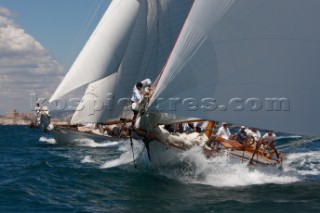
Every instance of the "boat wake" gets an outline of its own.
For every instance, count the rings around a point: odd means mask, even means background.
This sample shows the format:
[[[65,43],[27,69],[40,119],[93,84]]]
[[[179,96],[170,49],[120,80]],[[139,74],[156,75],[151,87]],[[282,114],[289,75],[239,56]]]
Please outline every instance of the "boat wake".
[[[133,145],[134,143],[133,149],[133,153],[132,152],[132,148],[129,142],[128,143],[124,143],[120,146],[118,150],[123,153],[119,156],[119,158],[108,161],[103,164],[100,168],[105,169],[117,167],[124,165],[129,164],[133,162],[133,154],[136,160],[140,155],[142,152],[144,147],[143,144],[137,141],[133,140]]]
[[[47,138],[43,136],[39,138],[39,142],[42,142],[50,144],[56,144],[56,143],[55,139],[51,138]]]

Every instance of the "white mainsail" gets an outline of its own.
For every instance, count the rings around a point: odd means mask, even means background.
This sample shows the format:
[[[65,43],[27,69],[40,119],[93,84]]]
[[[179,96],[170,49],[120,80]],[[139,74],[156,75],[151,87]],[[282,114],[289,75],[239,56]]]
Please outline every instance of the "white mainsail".
[[[49,101],[53,101],[78,88],[89,83],[102,79],[115,72],[116,72],[121,62],[129,41],[137,15],[139,10],[140,4],[138,0],[113,0],[93,33],[83,49],[73,64],[65,77]]]
[[[154,81],[159,74],[174,45],[186,17],[190,10],[193,0],[184,1],[166,0],[140,0],[140,8],[136,20],[134,24],[133,31],[128,43],[127,48],[117,72],[111,76],[89,85],[81,102],[71,121],[74,124],[88,122],[103,122],[115,120],[119,120],[119,118],[132,118],[130,107],[126,104],[125,99],[129,100],[131,96],[133,87],[136,82],[145,78],[149,78]],[[127,104],[131,104],[130,100]]]
[[[238,1],[232,0],[195,0],[187,20],[159,81],[150,105],[151,111],[160,109],[172,114],[178,114],[190,117],[197,117],[212,120],[224,121],[267,129],[310,136],[320,135],[320,119],[319,115],[320,103],[320,85],[318,81],[320,77],[320,29],[319,25],[320,15],[320,0],[314,0],[242,0]],[[164,98],[160,101],[156,99]],[[172,107],[172,103],[177,104]]]

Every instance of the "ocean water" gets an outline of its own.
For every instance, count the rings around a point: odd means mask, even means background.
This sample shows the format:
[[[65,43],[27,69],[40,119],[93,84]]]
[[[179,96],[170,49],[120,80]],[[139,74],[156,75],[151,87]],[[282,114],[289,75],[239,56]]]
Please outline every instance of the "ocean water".
[[[51,135],[23,126],[0,126],[0,212],[149,212],[287,212],[320,212],[320,139],[280,134],[278,140],[279,150],[285,153],[287,157],[281,168],[251,168],[242,163],[236,164],[230,164],[227,157],[223,156],[212,160],[205,159],[198,150],[191,150],[179,156],[186,164],[157,168],[151,167],[146,156],[140,153],[145,149],[139,141],[134,141],[134,152],[137,168],[134,167],[131,148],[128,141],[124,141],[111,145],[107,143],[98,144],[89,140],[84,140],[73,146],[61,146],[57,144]]]

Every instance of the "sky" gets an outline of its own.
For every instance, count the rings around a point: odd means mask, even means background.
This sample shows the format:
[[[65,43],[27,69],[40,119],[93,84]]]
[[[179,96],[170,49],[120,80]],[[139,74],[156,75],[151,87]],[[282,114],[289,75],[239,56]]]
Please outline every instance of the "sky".
[[[0,0],[0,115],[2,115],[10,109],[14,108],[21,112],[30,112],[35,106],[37,99],[42,98],[50,98],[56,88],[61,81],[78,54],[97,24],[103,14],[110,3],[110,0]]]

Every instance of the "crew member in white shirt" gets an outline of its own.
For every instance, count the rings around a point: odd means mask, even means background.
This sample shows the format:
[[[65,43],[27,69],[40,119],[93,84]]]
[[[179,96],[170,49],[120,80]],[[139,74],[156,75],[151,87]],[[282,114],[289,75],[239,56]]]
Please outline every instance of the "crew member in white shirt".
[[[230,131],[227,126],[227,123],[225,122],[223,122],[221,127],[219,128],[217,134],[216,132],[216,136],[220,137],[224,139],[229,139],[230,135],[231,135]]]
[[[252,136],[254,138],[255,142],[259,142],[261,138],[261,134],[260,131],[253,127],[253,129],[252,127],[249,131],[249,129],[246,131],[248,136]]]
[[[133,93],[131,98],[132,106],[132,110],[134,114],[134,115],[132,119],[132,125],[136,124],[135,123],[135,121],[140,110],[140,105],[139,105],[143,97],[145,89],[146,88],[148,87],[149,89],[151,86],[151,81],[150,79],[146,79],[140,82],[137,82],[133,89]],[[150,89],[147,90],[150,91]]]
[[[275,151],[275,152],[276,153],[278,160],[280,156],[279,155],[278,151],[276,149],[275,145],[276,135],[272,132],[274,131],[269,130],[263,137],[264,141],[265,139],[265,144],[263,145],[266,145]]]

